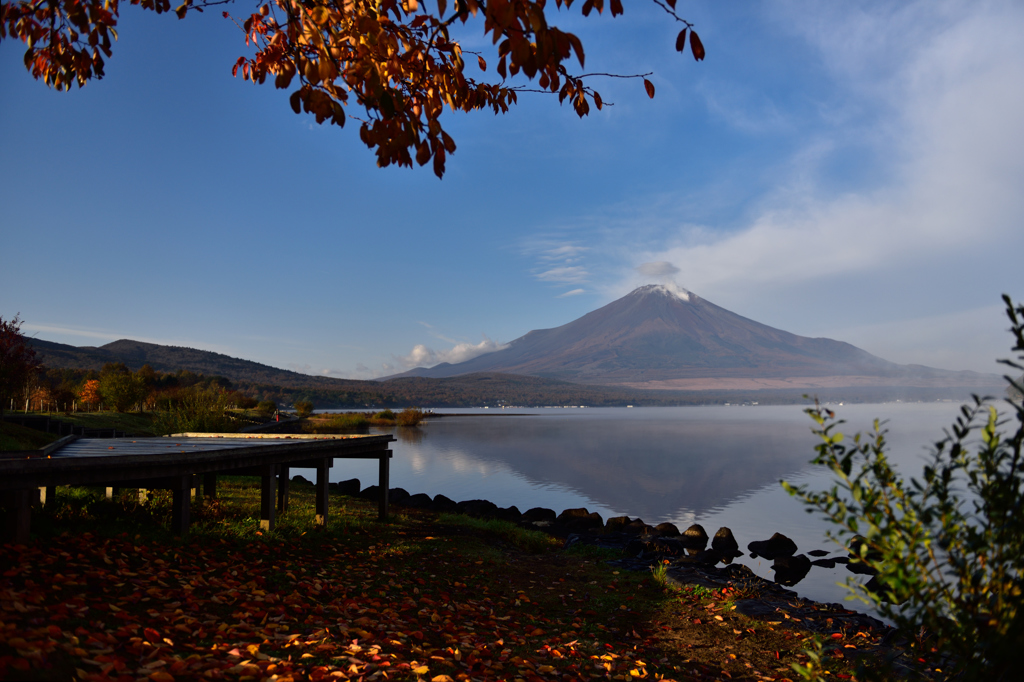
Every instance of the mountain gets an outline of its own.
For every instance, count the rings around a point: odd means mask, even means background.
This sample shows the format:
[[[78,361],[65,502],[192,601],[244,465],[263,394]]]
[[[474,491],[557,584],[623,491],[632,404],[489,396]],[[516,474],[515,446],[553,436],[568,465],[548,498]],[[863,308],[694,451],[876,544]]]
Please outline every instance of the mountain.
[[[532,331],[513,341],[504,349],[457,364],[444,363],[430,368],[418,368],[391,378],[416,376],[437,378],[484,372],[530,375],[581,383],[664,390],[697,390],[720,389],[745,390],[885,386],[930,387],[998,387],[1003,383],[999,376],[968,372],[953,372],[915,365],[899,365],[873,355],[850,344],[826,338],[802,337],[740,316],[675,286],[647,285],[576,320],[557,328]]]

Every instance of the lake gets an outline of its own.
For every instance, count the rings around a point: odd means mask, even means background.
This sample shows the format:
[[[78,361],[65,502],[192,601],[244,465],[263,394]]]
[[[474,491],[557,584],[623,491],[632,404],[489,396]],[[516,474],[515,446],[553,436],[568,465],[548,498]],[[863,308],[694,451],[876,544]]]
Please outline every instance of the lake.
[[[839,555],[838,547],[824,538],[828,525],[784,492],[778,482],[782,479],[824,490],[830,479],[827,471],[809,464],[817,441],[803,406],[708,406],[702,407],[474,409],[436,411],[469,416],[447,416],[427,421],[417,429],[391,429],[398,439],[392,446],[391,485],[412,493],[443,494],[455,500],[487,499],[502,507],[515,505],[522,511],[538,506],[556,510],[583,507],[607,517],[627,515],[654,525],[668,520],[682,529],[699,522],[711,536],[721,525],[731,527],[742,549],[779,531],[795,540],[801,553],[820,548]],[[890,458],[905,475],[918,475],[931,446],[957,416],[958,403],[889,403],[883,404],[831,406],[847,423],[842,430],[848,435],[870,429],[874,418],[888,419]],[[835,584],[852,575],[840,565],[835,569],[814,568],[794,589],[801,595],[818,601],[842,602],[847,593]],[[336,461],[331,481],[359,477],[364,487],[377,483],[376,462]],[[771,562],[743,557],[737,560],[771,580]],[[849,608],[862,608],[859,602],[846,602]]]

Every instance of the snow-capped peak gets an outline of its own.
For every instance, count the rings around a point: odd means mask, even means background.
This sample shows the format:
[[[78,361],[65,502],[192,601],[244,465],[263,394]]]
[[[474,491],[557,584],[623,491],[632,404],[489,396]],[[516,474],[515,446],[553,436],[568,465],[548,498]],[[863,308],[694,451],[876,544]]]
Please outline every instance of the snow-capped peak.
[[[695,295],[691,292],[673,282],[646,285],[638,288],[635,292],[640,294],[649,293],[657,293],[674,297],[686,302],[690,302]]]

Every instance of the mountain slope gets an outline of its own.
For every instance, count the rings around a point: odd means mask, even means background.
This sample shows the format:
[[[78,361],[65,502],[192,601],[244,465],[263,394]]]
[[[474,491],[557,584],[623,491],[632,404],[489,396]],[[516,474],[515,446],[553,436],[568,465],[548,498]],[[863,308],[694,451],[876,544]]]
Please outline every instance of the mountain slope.
[[[446,377],[478,372],[497,372],[532,375],[586,383],[669,389],[697,389],[719,387],[726,383],[737,389],[812,387],[826,385],[999,385],[999,377],[971,372],[954,372],[892,363],[839,340],[803,337],[744,318],[684,290],[650,284],[558,328],[532,331],[510,343],[507,348],[463,362],[416,369],[398,376]]]

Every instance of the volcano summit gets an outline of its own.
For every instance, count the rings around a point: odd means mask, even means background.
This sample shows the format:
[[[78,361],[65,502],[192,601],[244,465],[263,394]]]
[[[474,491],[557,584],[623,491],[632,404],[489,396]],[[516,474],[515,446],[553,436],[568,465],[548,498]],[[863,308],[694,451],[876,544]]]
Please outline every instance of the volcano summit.
[[[886,386],[931,387],[999,387],[1003,382],[998,376],[967,371],[959,372],[889,362],[845,342],[824,338],[801,337],[737,315],[677,286],[648,285],[558,328],[531,331],[500,350],[457,364],[444,363],[430,368],[418,368],[396,376],[445,377],[484,372],[530,375],[582,383],[668,390],[732,389],[739,390]]]

